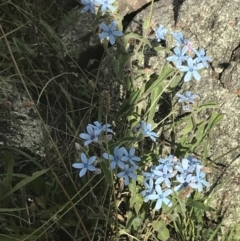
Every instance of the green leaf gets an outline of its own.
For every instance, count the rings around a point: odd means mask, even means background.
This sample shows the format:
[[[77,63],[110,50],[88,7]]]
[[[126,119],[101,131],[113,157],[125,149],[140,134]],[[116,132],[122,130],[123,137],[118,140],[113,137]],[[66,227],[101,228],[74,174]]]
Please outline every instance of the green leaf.
[[[109,168],[108,161],[109,160],[105,160],[105,158],[103,162],[100,162],[101,168],[102,172],[103,171],[105,179],[108,185],[109,184],[111,187],[113,184],[112,177],[112,173]]]
[[[13,193],[24,186],[31,182],[42,175],[48,172],[50,170],[48,169],[43,169],[45,170],[38,171],[33,173],[32,176],[31,176],[27,178],[22,180],[18,183],[9,191],[2,196],[0,197],[0,201],[1,201],[5,198]]]
[[[135,39],[139,40],[139,41],[144,43],[148,45],[149,45],[150,49],[152,46],[150,42],[147,38],[145,38],[142,36],[135,33],[127,33],[129,34],[125,34],[123,38],[124,38],[124,41],[128,42],[130,38],[131,40],[132,38]]]
[[[159,232],[157,238],[162,241],[165,241],[169,239],[170,238],[170,234],[168,229],[166,227],[164,230]]]
[[[167,79],[167,78],[174,70],[173,68],[166,64],[165,64],[161,72],[161,73],[155,81],[149,82],[146,84],[145,92],[151,93],[153,89],[154,89],[160,85],[163,81]]]
[[[170,84],[169,87],[170,89],[174,89],[179,83],[182,77],[182,76],[178,74],[179,75],[177,75],[172,79]]]
[[[188,199],[187,203],[185,204],[188,206],[200,209],[206,211],[216,211],[211,207],[206,205],[201,202],[191,199]]]
[[[164,221],[160,220],[156,220],[152,222],[152,226],[153,230],[160,232],[166,228],[166,223]]]
[[[158,47],[154,47],[154,50],[157,52],[164,50],[166,50],[166,48],[160,45]]]
[[[139,98],[141,91],[142,90],[138,90],[132,93],[131,94],[129,98],[123,102],[123,106],[116,115],[116,119],[118,119],[129,112],[135,105],[137,102]]]
[[[188,119],[187,125],[185,127],[181,132],[181,135],[184,136],[193,130],[194,126],[192,118]]]

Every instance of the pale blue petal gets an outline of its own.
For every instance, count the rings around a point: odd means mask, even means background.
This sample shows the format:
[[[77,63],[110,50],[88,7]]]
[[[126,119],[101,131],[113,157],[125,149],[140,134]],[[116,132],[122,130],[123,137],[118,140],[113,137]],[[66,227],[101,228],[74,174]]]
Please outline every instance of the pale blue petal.
[[[109,38],[111,44],[114,45],[115,43],[115,39],[113,35],[110,35]]]
[[[72,164],[72,167],[79,169],[81,169],[85,166],[84,165],[83,163],[76,163]]]
[[[201,80],[201,76],[197,71],[193,71],[193,75],[196,80],[199,81]]]
[[[110,35],[106,32],[102,32],[104,33],[99,34],[100,39],[103,39],[109,36]]]
[[[167,190],[163,192],[163,196],[165,196],[165,197],[171,194],[172,194],[172,190],[171,189],[167,189]]]
[[[155,194],[152,194],[148,195],[148,198],[151,200],[155,200],[159,198],[159,195]]]
[[[179,69],[180,71],[187,72],[189,71],[189,67],[185,66],[180,66]]]
[[[110,166],[112,170],[116,168],[116,162],[114,161],[112,161],[110,165]]]
[[[163,198],[163,202],[168,206],[172,206],[172,202],[167,198]]]
[[[117,177],[122,178],[124,175],[125,177],[125,172],[121,172],[117,174]]]
[[[102,157],[103,156],[105,159],[109,160],[107,159],[113,160],[115,158],[113,156],[107,153],[103,153]]]
[[[159,210],[160,209],[162,205],[162,201],[164,201],[162,199],[158,199],[157,201],[154,209]]]
[[[91,136],[90,135],[85,133],[82,133],[78,136],[81,138],[87,140],[91,139]]]
[[[91,171],[96,171],[97,169],[95,166],[91,165],[90,166],[89,165],[87,169]]]
[[[117,21],[112,21],[110,25],[109,29],[113,31],[116,27],[117,23]]]
[[[129,177],[125,175],[124,178],[124,182],[126,187],[129,183]]]
[[[94,156],[90,157],[90,159],[88,161],[88,165],[92,165],[95,161],[96,160],[96,156]]]
[[[107,25],[104,23],[102,23],[99,25],[101,29],[102,29],[106,32],[110,31],[109,30],[109,26],[108,28]]]
[[[130,175],[128,176],[135,180],[137,179],[137,175],[135,173],[131,173],[131,172],[127,175]]]
[[[192,74],[191,72],[187,72],[184,78],[184,82],[189,82],[191,80]]]
[[[124,34],[120,31],[113,31],[113,33],[112,31],[113,35],[118,36],[122,36]]]
[[[79,177],[81,177],[85,175],[87,170],[87,168],[83,168],[79,173]]]
[[[87,163],[87,159],[85,154],[83,153],[80,154],[81,158],[81,159],[83,163]]]

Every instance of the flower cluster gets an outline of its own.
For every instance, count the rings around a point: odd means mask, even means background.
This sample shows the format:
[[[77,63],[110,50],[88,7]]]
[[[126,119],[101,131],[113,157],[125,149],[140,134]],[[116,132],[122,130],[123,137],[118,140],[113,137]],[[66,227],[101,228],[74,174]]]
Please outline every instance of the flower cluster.
[[[88,124],[87,129],[87,133],[82,133],[78,136],[81,138],[85,140],[84,145],[85,146],[86,146],[93,142],[97,142],[96,143],[101,141],[100,138],[101,133],[105,132],[114,134],[113,133],[113,131],[110,127],[112,126],[110,124],[106,124],[102,125],[97,121],[96,122],[95,120],[94,125],[90,124]],[[110,140],[112,135],[108,135],[107,138],[108,136],[107,140]]]
[[[199,96],[195,94],[191,95],[191,92],[190,91],[186,91],[185,95],[182,95],[178,93],[175,95],[180,98],[179,99],[178,101],[179,103],[183,103],[187,104],[183,106],[183,110],[187,112],[188,111],[190,111],[190,105],[188,104],[194,104],[194,100],[199,98]]]
[[[114,0],[81,0],[81,3],[86,6],[80,11],[83,13],[84,13],[90,10],[91,12],[95,14],[95,8],[99,6],[101,6],[101,10],[104,14],[108,8],[112,13],[115,9],[115,7],[111,5],[116,1]],[[109,26],[109,28],[105,23],[101,23],[99,26],[103,31],[103,32],[99,34],[99,36],[101,40],[106,38],[109,39],[110,42],[113,46],[115,43],[115,36],[121,36],[124,34],[120,31],[116,30],[117,25],[117,21],[112,21]]]
[[[138,167],[137,162],[141,161],[141,157],[135,156],[135,148],[131,147],[128,151],[125,147],[116,146],[114,149],[113,154],[106,153],[106,152],[102,154],[103,158],[110,161],[110,169],[112,170],[117,168],[121,168],[121,172],[116,175],[120,178],[124,177],[125,185],[129,185],[129,178],[136,179],[136,175],[134,172]],[[113,132],[110,124],[101,124],[97,121],[95,121],[94,124],[87,124],[87,133],[82,133],[78,136],[84,140],[84,147],[92,143],[99,143],[102,141],[100,137],[102,133],[105,133],[107,137],[107,142],[111,139]],[[80,158],[81,156],[82,163],[76,163],[72,165],[75,168],[81,169],[79,176],[84,176],[87,170],[92,171],[96,171],[92,164],[96,158],[91,157],[88,161],[85,154],[81,153]],[[154,142],[159,135],[151,130],[151,124],[141,121],[140,124],[135,127],[136,132],[140,130],[143,136],[150,137]]]
[[[183,34],[180,32],[176,33],[171,33],[171,34],[175,40],[176,39],[177,43],[177,47],[173,48],[174,55],[167,57],[167,60],[174,63],[179,70],[187,73],[184,77],[184,82],[189,82],[193,76],[198,82],[202,78],[198,72],[198,70],[204,68],[204,67],[208,68],[208,62],[211,62],[212,60],[210,57],[205,55],[205,50],[202,48],[198,50],[192,47],[192,43],[188,39],[184,39]],[[155,31],[156,37],[158,41],[165,40],[165,34],[167,33],[167,29],[165,29],[161,24]],[[192,51],[197,56],[193,59],[190,55],[185,55],[188,53],[186,52],[192,53]],[[183,63],[187,63],[187,66],[184,66]]]
[[[184,82],[188,82],[193,78],[200,82],[201,76],[197,70],[204,68],[208,68],[209,66],[208,62],[212,61],[211,57],[207,56],[204,49],[202,48],[198,50],[193,48],[192,44],[190,40],[184,38],[181,32],[176,33],[172,32],[171,35],[177,41],[176,45],[178,45],[173,49],[174,55],[167,57],[167,60],[174,63],[177,68],[181,71],[186,73],[184,77]],[[191,92],[187,91],[185,95],[177,94],[180,103],[184,103],[187,105],[183,106],[183,111],[190,111],[190,104],[194,104],[194,99],[199,98],[199,96],[194,94],[191,97]],[[161,24],[155,31],[157,41],[165,40],[165,36],[168,30],[167,31]],[[195,58],[192,58],[191,54],[192,52],[195,54]],[[187,66],[182,65],[187,62]]]
[[[143,183],[146,189],[141,192],[145,202],[152,200],[156,200],[155,210],[161,209],[163,202],[168,206],[172,206],[172,203],[168,196],[174,192],[172,191],[180,191],[188,187],[192,189],[197,189],[200,193],[203,189],[203,186],[209,186],[210,184],[204,179],[205,175],[204,168],[200,161],[190,155],[186,158],[182,158],[180,162],[177,158],[170,154],[167,159],[159,158],[158,165],[151,166],[149,171],[142,172],[144,179]],[[103,158],[109,161],[109,166],[110,170],[116,170],[117,172],[116,176],[119,178],[123,178],[126,186],[129,185],[130,179],[137,180],[137,175],[135,171],[139,168],[137,164],[141,161],[141,158],[135,155],[136,149],[132,146],[129,150],[122,146],[115,146],[112,154],[105,152],[102,155]],[[110,124],[100,124],[97,120],[93,124],[88,124],[87,129],[88,134],[84,133],[79,134],[84,141],[84,145],[88,145],[93,142],[99,143],[99,135],[105,131],[106,136],[109,132],[112,135],[113,131]],[[85,175],[87,171],[93,171],[100,174],[100,170],[96,166],[96,161],[97,157],[93,156],[88,159],[84,153],[80,153],[81,163],[73,163],[74,168],[80,169],[79,176],[81,177]],[[134,129],[134,133],[135,133],[141,130],[141,135],[150,137],[154,142],[158,136],[157,133],[151,131],[151,124],[141,121]],[[182,97],[185,101],[191,102],[190,93],[187,100]]]
[[[187,187],[191,187],[193,189],[198,189],[199,192],[202,192],[203,186],[209,186],[210,184],[204,179],[205,175],[204,171],[203,166],[200,161],[190,155],[186,158],[182,158],[180,163],[177,158],[171,155],[166,159],[159,158],[158,162],[160,163],[156,166],[152,166],[148,172],[144,172],[141,174],[145,177],[144,182],[145,189],[141,193],[144,198],[144,201],[147,202],[150,200],[156,200],[155,210],[159,210],[164,202],[168,206],[172,205],[171,201],[168,197],[173,191],[181,191]],[[177,183],[175,182],[179,183],[171,190],[172,183]],[[173,177],[177,178],[173,181]]]

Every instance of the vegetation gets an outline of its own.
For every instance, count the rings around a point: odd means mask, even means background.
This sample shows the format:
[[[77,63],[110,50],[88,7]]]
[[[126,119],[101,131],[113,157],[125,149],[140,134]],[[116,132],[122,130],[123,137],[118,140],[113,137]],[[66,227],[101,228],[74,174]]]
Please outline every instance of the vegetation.
[[[0,1],[1,24],[0,29],[0,47],[1,71],[0,86],[3,91],[9,82],[26,93],[28,101],[23,108],[33,108],[36,115],[33,119],[41,124],[43,133],[42,144],[44,150],[40,151],[7,145],[1,139],[0,154],[1,179],[0,194],[0,239],[4,241],[45,240],[92,240],[96,241],[109,240],[179,240],[184,241],[235,240],[239,240],[239,226],[235,225],[222,235],[220,210],[214,210],[211,205],[215,195],[210,187],[207,192],[202,192],[201,184],[208,186],[207,182],[200,182],[199,177],[204,174],[210,175],[211,165],[207,160],[209,143],[209,133],[223,116],[217,112],[217,102],[197,104],[197,96],[185,95],[181,90],[189,70],[175,67],[175,58],[170,59],[171,63],[164,59],[160,72],[153,73],[147,68],[141,68],[141,62],[147,48],[152,48],[158,53],[163,52],[172,55],[172,50],[165,47],[165,31],[162,25],[152,29],[158,34],[156,39],[148,39],[151,30],[151,11],[148,18],[143,24],[143,34],[123,32],[122,18],[117,12],[117,7],[114,2],[114,8],[98,8],[92,27],[95,32],[99,30],[105,56],[111,56],[107,36],[115,44],[113,64],[116,77],[116,88],[123,87],[123,100],[118,103],[111,102],[113,95],[101,81],[100,70],[103,62],[99,63],[96,69],[84,69],[78,65],[78,57],[84,51],[80,46],[76,49],[69,49],[59,36],[58,31],[61,26],[71,26],[78,21],[79,4],[72,4],[70,10],[59,5],[61,1],[31,0],[18,1],[14,0]],[[11,113],[12,94],[9,90],[0,105],[0,127],[11,134],[12,130],[11,126],[19,126],[23,122],[15,119]],[[158,202],[159,198],[154,198],[161,193],[154,185],[161,187],[164,191],[172,189],[164,194],[169,201]],[[161,179],[161,173],[166,171],[172,183]],[[109,25],[112,31],[116,31],[113,37],[105,34]],[[171,159],[169,170],[162,168],[166,161]],[[185,170],[190,175],[188,180],[183,174]],[[120,164],[113,158],[120,155]],[[85,4],[84,11],[93,10]],[[108,24],[98,27],[102,20]],[[119,23],[111,25],[113,18]],[[190,160],[195,160],[194,169]],[[114,11],[104,13],[106,9]],[[152,176],[151,171],[158,177]],[[183,106],[178,103],[179,98]],[[154,172],[154,165],[158,172]],[[189,42],[182,44],[188,46]]]

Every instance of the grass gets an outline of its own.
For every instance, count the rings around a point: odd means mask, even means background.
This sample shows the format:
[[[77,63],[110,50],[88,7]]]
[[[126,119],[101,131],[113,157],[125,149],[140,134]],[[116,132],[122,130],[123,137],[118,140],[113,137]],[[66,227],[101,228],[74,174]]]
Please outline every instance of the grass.
[[[129,54],[126,50],[130,42],[134,40],[138,54],[143,57],[146,46],[152,47],[154,41],[147,38],[150,26],[151,10],[148,20],[144,22],[144,37],[133,33],[126,33],[121,40],[117,40],[117,49],[113,63],[116,73],[116,85],[123,85],[125,98],[119,109],[115,109],[108,91],[98,86],[100,67],[88,73],[79,66],[76,51],[66,47],[57,34],[58,27],[63,24],[71,26],[77,19],[73,12],[78,11],[78,6],[67,11],[55,2],[37,0],[33,2],[29,0],[17,1],[0,1],[1,10],[0,41],[1,74],[0,89],[10,80],[19,88],[24,88],[31,105],[24,108],[33,108],[36,114],[35,119],[41,124],[44,135],[42,142],[44,156],[36,154],[36,150],[4,145],[0,147],[1,159],[0,214],[0,238],[5,241],[16,240],[90,240],[180,240],[184,241],[207,240],[238,240],[239,232],[237,222],[223,234],[220,223],[206,216],[206,213],[214,213],[219,211],[211,208],[212,195],[206,195],[187,189],[179,194],[174,192],[172,208],[165,205],[160,211],[156,211],[152,202],[145,203],[140,193],[143,189],[143,177],[140,171],[146,171],[146,168],[157,163],[158,158],[171,153],[181,158],[191,153],[202,153],[201,158],[206,166],[209,145],[208,134],[223,117],[217,111],[217,103],[204,103],[195,107],[193,112],[182,115],[174,97],[182,84],[182,75],[171,65],[165,62],[160,73],[149,74],[147,70],[139,68],[138,63]],[[123,180],[116,178],[116,172],[109,170],[109,163],[101,157],[103,152],[111,153],[116,145],[129,148],[134,146],[142,159],[136,181],[132,180],[128,186],[124,186]],[[115,134],[111,141],[97,145],[83,146],[78,134],[85,132],[87,124],[96,120],[105,123],[114,123]],[[80,152],[99,157],[97,167],[101,168],[102,174],[94,175],[89,172],[80,179],[76,170],[72,168],[72,163],[78,161]],[[132,130],[142,119],[147,120],[159,134],[170,137],[164,142],[152,142],[148,139],[132,134]],[[0,125],[7,128],[6,123],[15,124],[9,108],[0,103]],[[169,110],[162,113],[155,123],[158,105],[165,105],[169,105]],[[98,15],[93,25],[98,27],[98,22],[103,16]],[[171,51],[158,46],[155,51]],[[108,55],[107,42],[104,42],[105,54]],[[141,88],[135,87],[136,79],[140,82]],[[10,91],[7,99],[12,100]],[[114,16],[121,21],[121,16]],[[203,118],[207,110],[209,114]],[[82,50],[78,48],[78,55]]]

